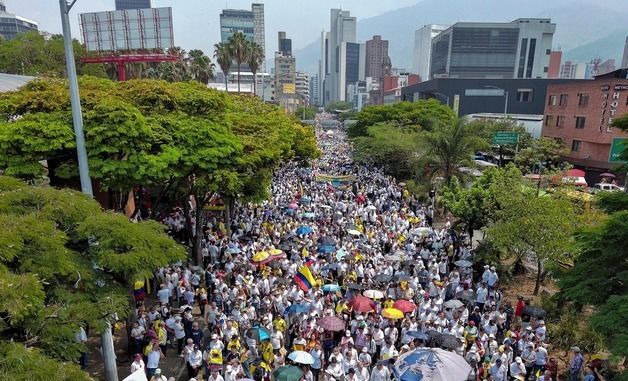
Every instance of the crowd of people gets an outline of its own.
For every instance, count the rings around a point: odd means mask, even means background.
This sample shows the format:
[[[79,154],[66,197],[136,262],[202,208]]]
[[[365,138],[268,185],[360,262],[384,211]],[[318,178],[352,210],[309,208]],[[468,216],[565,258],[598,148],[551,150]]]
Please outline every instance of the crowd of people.
[[[202,250],[205,269],[182,266],[160,269],[156,275],[156,303],[146,310],[143,306],[131,331],[135,356],[131,370],[145,369],[148,379],[166,381],[158,365],[164,356],[180,356],[186,365],[189,379],[219,381],[253,380],[306,381],[387,381],[396,377],[405,381],[420,381],[395,374],[394,360],[406,353],[436,346],[459,355],[471,366],[467,380],[557,380],[558,363],[548,355],[548,336],[544,320],[523,315],[526,304],[522,298],[512,307],[504,302],[497,270],[490,263],[474,274],[473,250],[466,237],[457,235],[449,226],[432,227],[430,207],[419,202],[400,184],[377,168],[352,163],[351,147],[341,131],[316,131],[322,156],[306,168],[294,162],[286,165],[275,173],[269,200],[257,205],[237,205],[230,226],[212,218],[204,231]],[[275,372],[289,364],[297,366],[297,380]],[[575,356],[571,371],[577,377],[584,368],[581,356]],[[174,213],[168,223],[177,227],[181,219]]]

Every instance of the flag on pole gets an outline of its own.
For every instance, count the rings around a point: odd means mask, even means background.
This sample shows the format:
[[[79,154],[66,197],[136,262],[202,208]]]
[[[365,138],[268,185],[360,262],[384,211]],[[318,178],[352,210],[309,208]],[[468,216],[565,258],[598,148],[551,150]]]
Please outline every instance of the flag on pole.
[[[315,280],[308,266],[304,265],[299,268],[297,272],[294,276],[293,279],[300,289],[305,292],[311,289],[315,284]]]

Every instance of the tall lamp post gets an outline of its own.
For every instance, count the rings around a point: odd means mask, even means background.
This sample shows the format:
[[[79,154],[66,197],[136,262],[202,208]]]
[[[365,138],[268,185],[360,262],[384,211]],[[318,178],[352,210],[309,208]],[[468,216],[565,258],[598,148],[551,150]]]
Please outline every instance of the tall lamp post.
[[[64,42],[64,46],[69,87],[77,152],[80,180],[82,192],[90,197],[93,197],[93,191],[90,176],[83,127],[83,122],[73,48],[69,18],[69,12],[78,0],[73,0],[69,3],[65,0],[59,0]],[[101,334],[101,341],[103,360],[105,368],[105,376],[107,381],[118,381],[118,376],[111,324],[107,317],[105,319],[105,326]]]

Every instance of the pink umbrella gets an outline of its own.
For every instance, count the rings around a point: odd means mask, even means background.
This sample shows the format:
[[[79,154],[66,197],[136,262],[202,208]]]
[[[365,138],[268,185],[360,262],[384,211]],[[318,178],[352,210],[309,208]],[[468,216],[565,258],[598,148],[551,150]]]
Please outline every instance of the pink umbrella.
[[[291,203],[287,206],[291,209],[297,209],[298,205],[295,203]]]
[[[566,174],[565,176],[570,177],[585,177],[585,171],[578,169],[570,169]]]
[[[398,300],[394,302],[393,307],[405,313],[409,313],[413,311],[417,308],[415,304],[412,302],[408,300]]]
[[[374,301],[364,296],[358,295],[352,299],[349,303],[349,305],[352,309],[354,311],[368,313],[376,310]]]
[[[599,175],[602,177],[613,178],[617,177],[616,176],[610,173],[603,173]]]

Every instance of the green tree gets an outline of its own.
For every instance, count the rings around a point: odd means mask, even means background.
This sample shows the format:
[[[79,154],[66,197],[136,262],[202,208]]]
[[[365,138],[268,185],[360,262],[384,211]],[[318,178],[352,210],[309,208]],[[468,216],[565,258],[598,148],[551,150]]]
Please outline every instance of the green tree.
[[[515,162],[522,172],[529,173],[533,168],[537,167],[541,171],[553,171],[559,169],[563,163],[559,158],[567,153],[563,144],[555,139],[544,137],[539,138],[541,139],[533,140],[527,148],[520,149],[515,158]]]
[[[439,124],[433,127],[432,130],[424,132],[422,141],[425,148],[423,159],[432,169],[432,173],[440,175],[445,179],[445,183],[449,185],[457,169],[461,166],[466,165],[471,163],[474,153],[478,150],[486,146],[486,142],[478,136],[476,132],[467,124],[461,120],[451,124]]]
[[[30,186],[7,179],[0,178],[3,189],[0,193],[0,222],[3,228],[0,234],[0,244],[4,248],[0,253],[0,293],[4,296],[0,302],[0,373],[2,379],[43,380],[40,366],[23,366],[37,361],[48,370],[64,367],[68,369],[49,376],[59,380],[90,379],[75,366],[60,363],[75,360],[85,348],[75,340],[75,332],[85,323],[97,331],[105,328],[104,320],[110,320],[113,313],[123,318],[129,313],[129,288],[135,280],[150,278],[155,269],[185,258],[185,250],[165,234],[164,227],[154,222],[131,223],[125,216],[103,212],[95,201],[75,191]],[[18,353],[25,356],[16,363]]]
[[[613,120],[613,127],[618,128],[625,132],[628,132],[628,113],[627,113]],[[628,193],[628,165],[624,164],[619,169],[623,170],[626,174],[624,182],[624,192]],[[628,145],[624,145],[623,150],[620,156],[621,159],[628,162]]]
[[[249,50],[250,46],[248,41],[245,36],[242,32],[236,32],[229,38],[228,42],[230,53],[237,66],[237,75],[238,93],[240,93],[240,81],[241,65],[247,62],[249,58],[250,54]]]
[[[595,203],[598,208],[609,214],[620,211],[628,210],[628,194],[621,192],[600,192],[595,195]]]
[[[15,39],[9,40],[0,40],[0,71],[4,73],[34,76],[66,77],[66,72],[63,37],[59,35],[53,35],[47,38],[36,32],[25,32],[17,35]],[[89,75],[101,77],[106,77],[104,66],[100,64],[83,64],[82,59],[88,55],[83,45],[74,39],[73,44],[77,71],[78,75]]]
[[[247,63],[252,73],[254,78],[253,85],[254,94],[257,95],[256,89],[257,81],[256,75],[265,58],[265,53],[261,46],[255,42],[249,41],[247,50],[248,52]]]
[[[496,192],[496,199],[500,206],[499,210],[495,212],[495,220],[486,230],[487,237],[494,246],[501,249],[509,255],[514,255],[517,261],[531,259],[536,263],[537,271],[534,295],[538,294],[546,268],[555,268],[558,264],[572,261],[574,251],[571,237],[578,227],[579,220],[574,210],[574,206],[567,200],[563,198],[555,198],[548,195],[537,197],[533,189],[521,186],[517,188],[503,188]]]
[[[214,45],[214,57],[220,68],[223,73],[225,82],[225,91],[227,91],[228,81],[228,76],[233,59],[229,45],[227,42],[221,42]]]
[[[315,118],[317,110],[313,107],[309,106],[306,107],[300,106],[296,108],[294,115],[302,120],[311,120]]]
[[[427,101],[409,102],[401,102],[390,105],[369,106],[362,109],[357,115],[357,123],[349,128],[348,133],[349,137],[365,136],[368,132],[368,127],[380,123],[388,123],[396,126],[413,128],[417,130],[430,130],[437,125],[448,125],[456,123],[456,117],[452,110],[448,107],[435,100],[425,100]]]
[[[329,113],[333,113],[346,112],[351,111],[353,105],[349,102],[343,101],[335,101],[337,102],[332,102],[328,104],[325,108],[325,111]]]
[[[210,80],[214,78],[214,71],[215,65],[210,61],[212,60],[199,49],[193,49],[188,54],[188,64],[190,72],[193,78],[197,81],[203,84],[208,84]]]

